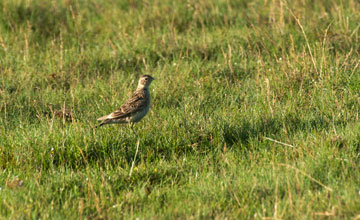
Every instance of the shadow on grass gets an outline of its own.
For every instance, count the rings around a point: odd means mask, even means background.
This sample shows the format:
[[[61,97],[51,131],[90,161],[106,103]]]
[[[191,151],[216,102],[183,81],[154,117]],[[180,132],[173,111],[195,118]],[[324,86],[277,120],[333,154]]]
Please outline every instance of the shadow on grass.
[[[67,30],[72,29],[71,25],[72,21],[71,16],[71,12],[68,8],[64,7],[51,7],[50,3],[44,2],[36,4],[29,4],[29,6],[25,6],[25,4],[20,4],[14,3],[8,4],[2,16],[0,16],[0,21],[4,21],[2,23],[4,28],[9,31],[20,30],[20,26],[28,25],[32,30],[35,34],[36,37],[40,37],[45,39],[52,36],[56,36],[60,34],[61,29],[65,29]]]
[[[258,138],[264,136],[277,136],[285,130],[289,136],[299,131],[316,131],[327,130],[331,129],[334,122],[334,126],[342,126],[346,125],[347,121],[343,120],[337,120],[333,122],[328,119],[324,116],[317,116],[312,118],[306,119],[302,119],[298,117],[292,115],[288,115],[283,118],[278,117],[272,118],[265,118],[260,120],[253,123],[246,121],[233,125],[226,124],[223,128],[223,136],[225,141],[227,145],[231,146],[237,143],[248,144],[249,140],[254,138]]]
[[[338,120],[333,122],[324,117],[320,116],[304,119],[290,115],[283,118],[265,118],[254,122],[244,121],[238,124],[225,124],[220,128],[212,132],[206,131],[202,134],[190,131],[180,138],[176,137],[169,137],[162,134],[141,136],[141,142],[135,165],[144,160],[146,164],[160,159],[171,160],[175,158],[179,158],[187,154],[192,154],[196,155],[207,154],[218,150],[218,147],[225,143],[230,148],[235,145],[240,144],[246,147],[253,140],[259,139],[264,136],[271,137],[275,137],[281,135],[286,128],[287,135],[293,135],[300,131],[317,131],[330,130],[334,126],[344,126],[347,122],[343,120]],[[117,139],[112,137],[88,143],[87,147],[77,147],[73,142],[65,143],[63,147],[53,153],[49,152],[47,157],[53,157],[36,162],[46,169],[56,166],[64,166],[76,169],[86,168],[87,165],[101,167],[122,167],[126,169],[131,166],[136,150],[136,142],[138,138],[134,136],[128,136]],[[357,146],[355,151],[359,151]]]

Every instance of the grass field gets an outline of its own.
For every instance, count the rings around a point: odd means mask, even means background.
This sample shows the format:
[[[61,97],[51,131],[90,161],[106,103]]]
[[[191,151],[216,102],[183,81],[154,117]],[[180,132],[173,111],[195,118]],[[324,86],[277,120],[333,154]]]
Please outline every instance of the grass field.
[[[2,0],[0,7],[0,219],[273,219],[360,219],[360,3],[355,0],[296,0],[292,1],[270,0],[242,1],[174,0],[120,1],[82,0]],[[150,74],[156,78],[151,87],[152,107],[148,115],[131,130],[128,126],[105,126],[94,130],[97,118],[114,110],[124,102],[136,87],[138,78],[141,74]],[[139,149],[132,175],[129,175],[138,142]]]

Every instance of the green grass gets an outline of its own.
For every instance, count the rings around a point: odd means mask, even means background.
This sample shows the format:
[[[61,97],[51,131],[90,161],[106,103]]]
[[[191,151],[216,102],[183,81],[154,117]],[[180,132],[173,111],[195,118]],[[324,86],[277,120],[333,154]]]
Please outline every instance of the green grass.
[[[0,2],[0,214],[3,219],[231,219],[358,219],[360,215],[360,61],[360,4],[357,0],[317,1],[267,1],[204,1],[159,0],[139,1],[62,0],[58,1],[34,0],[6,0]],[[158,79],[151,84],[152,108],[148,115],[132,131],[126,126],[106,126],[94,130],[97,118],[116,109],[134,91],[140,74],[150,74]],[[138,139],[140,144],[133,174],[129,177]],[[65,108],[71,112],[72,117],[64,119],[60,113]]]

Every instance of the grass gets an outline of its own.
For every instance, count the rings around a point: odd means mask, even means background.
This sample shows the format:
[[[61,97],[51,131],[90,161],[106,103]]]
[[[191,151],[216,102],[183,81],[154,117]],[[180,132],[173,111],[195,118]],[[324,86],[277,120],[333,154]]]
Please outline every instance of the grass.
[[[223,219],[360,219],[360,123],[358,118],[360,110],[360,37],[360,3],[354,0],[320,1],[260,1],[179,1],[161,0],[138,1],[63,0],[59,1],[31,0],[6,0],[0,2],[0,216],[4,219]],[[134,133],[126,126],[105,126],[95,130],[96,118],[110,112],[120,105],[133,92],[140,74],[150,74],[157,78],[151,87],[152,97],[152,108],[147,117],[135,126]],[[138,140],[139,148],[131,177],[129,173],[135,155]]]

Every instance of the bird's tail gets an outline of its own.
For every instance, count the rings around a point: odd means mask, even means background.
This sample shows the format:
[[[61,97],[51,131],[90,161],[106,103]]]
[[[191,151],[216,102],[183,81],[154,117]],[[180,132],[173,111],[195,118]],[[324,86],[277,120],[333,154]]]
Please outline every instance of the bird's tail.
[[[98,128],[106,124],[106,123],[103,122],[98,125],[94,127],[97,128]]]
[[[103,116],[97,119],[97,121],[102,121],[100,124],[95,127],[96,128],[103,126],[103,125],[107,124],[108,115],[104,115],[106,116]]]
[[[104,115],[106,116],[103,116],[97,119],[97,121],[102,121],[107,119],[108,117],[108,115]]]

